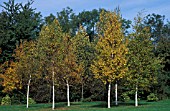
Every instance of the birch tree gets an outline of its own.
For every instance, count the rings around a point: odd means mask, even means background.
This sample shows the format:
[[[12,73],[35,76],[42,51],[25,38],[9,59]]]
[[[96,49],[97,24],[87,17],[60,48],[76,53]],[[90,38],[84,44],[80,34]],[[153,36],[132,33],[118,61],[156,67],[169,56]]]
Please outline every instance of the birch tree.
[[[79,76],[80,70],[82,70],[81,66],[80,66],[77,64],[76,55],[75,55],[72,41],[69,35],[68,34],[64,34],[66,35],[64,36],[62,44],[63,46],[62,50],[63,54],[63,60],[61,70],[61,78],[63,78],[66,83],[67,89],[67,102],[68,104],[66,105],[70,106],[70,85],[74,83],[78,83],[79,81]]]
[[[128,65],[129,71],[128,82],[135,92],[135,106],[138,106],[138,96],[139,88],[145,88],[151,85],[152,84],[156,83],[156,75],[160,65],[160,61],[159,58],[154,57],[153,46],[152,42],[150,38],[149,28],[142,25],[143,19],[142,20],[141,15],[139,12],[139,14],[135,19],[135,23],[133,27],[133,31],[134,31],[131,35],[130,33],[128,48],[129,46],[129,52]]]
[[[36,78],[38,77],[37,70],[38,66],[38,62],[36,58],[36,42],[34,41],[28,41],[30,42],[24,41],[20,46],[20,48],[17,48],[16,51],[16,56],[15,58],[19,60],[17,67],[17,74],[21,76],[22,76],[22,82],[24,83],[23,85],[27,84],[27,93],[26,95],[27,99],[27,103],[26,108],[30,107],[29,106],[29,98],[30,88],[31,80],[32,78]],[[21,56],[18,55],[20,54]]]
[[[9,64],[9,67],[6,69],[5,74],[2,75],[4,82],[3,80],[3,85],[5,88],[4,87],[4,92],[10,92],[14,90],[14,89],[18,89],[18,90],[22,88],[26,85],[27,85],[27,93],[26,95],[27,99],[27,103],[26,107],[28,108],[29,98],[29,92],[31,81],[32,76],[35,77],[39,76],[36,74],[37,64],[38,64],[36,60],[35,62],[35,43],[33,41],[27,42],[23,41],[25,42],[21,42],[21,43],[15,50],[15,54],[13,55],[15,58],[15,62],[11,61]]]
[[[93,43],[90,43],[89,37],[88,37],[86,32],[81,25],[80,27],[77,34],[72,39],[74,50],[74,51],[76,55],[78,65],[81,67],[80,73],[81,81],[81,100],[85,99],[84,98],[84,87],[88,81],[89,78],[93,76],[91,76],[90,66],[94,57],[94,48]]]
[[[108,84],[108,108],[110,108],[110,99],[111,83],[114,82],[116,83],[118,80],[124,77],[127,70],[126,63],[126,55],[128,51],[125,44],[125,41],[123,33],[121,29],[120,17],[119,16],[116,12],[102,12],[100,16],[100,21],[98,26],[99,32],[99,40],[96,46],[96,58],[93,65],[91,65],[91,68],[94,74],[95,78],[100,79],[102,80],[104,84]]]
[[[57,84],[56,80],[58,76],[57,75],[59,72],[59,66],[61,65],[61,61],[62,51],[61,53],[60,48],[63,36],[62,29],[61,29],[59,24],[57,20],[55,19],[52,23],[47,25],[42,28],[38,41],[38,47],[40,60],[40,64],[43,66],[45,66],[45,70],[46,68],[48,74],[47,77],[52,79],[52,87],[53,91],[52,96],[52,110],[54,110],[55,106],[55,84]]]

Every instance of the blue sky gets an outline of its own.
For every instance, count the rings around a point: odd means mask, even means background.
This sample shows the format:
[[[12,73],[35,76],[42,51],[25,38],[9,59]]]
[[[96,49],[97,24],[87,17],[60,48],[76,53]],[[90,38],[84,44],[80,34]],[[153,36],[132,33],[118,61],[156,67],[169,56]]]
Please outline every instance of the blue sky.
[[[33,3],[32,7],[37,9],[37,11],[40,11],[43,16],[46,16],[52,13],[56,16],[56,12],[60,11],[68,6],[73,9],[75,13],[81,12],[81,11],[85,10],[89,10],[101,8],[104,8],[112,11],[118,6],[120,7],[122,15],[124,18],[132,20],[137,14],[139,12],[143,10],[144,10],[145,13],[144,14],[146,15],[150,13],[154,13],[162,15],[165,15],[166,19],[169,19],[170,21],[170,0],[34,0],[34,5]],[[19,2],[25,3],[29,0],[16,0],[14,1]],[[0,0],[0,4],[4,3],[2,2],[6,2],[9,0]],[[1,11],[3,9],[1,8],[0,8]]]

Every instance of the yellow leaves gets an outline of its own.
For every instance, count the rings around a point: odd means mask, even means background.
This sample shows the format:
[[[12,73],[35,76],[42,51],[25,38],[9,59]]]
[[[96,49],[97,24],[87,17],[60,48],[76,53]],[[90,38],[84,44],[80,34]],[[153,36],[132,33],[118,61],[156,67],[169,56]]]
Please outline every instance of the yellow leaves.
[[[15,62],[11,61],[10,61],[4,64],[7,64],[3,66],[4,71],[2,72],[1,73],[2,85],[4,88],[3,92],[10,92],[15,89],[21,89],[22,87],[23,86],[27,84],[22,84],[27,82],[27,78],[28,78],[30,74],[33,74],[33,70],[35,70],[35,66],[34,68],[35,65],[36,67],[33,54],[36,54],[35,47],[36,44],[32,41],[26,42],[28,41],[21,41],[20,45],[16,47],[14,56],[15,58]]]
[[[11,62],[9,66],[5,71],[4,74],[0,74],[0,78],[4,81],[2,81],[2,86],[4,86],[4,88],[3,92],[9,92],[15,89],[23,87],[21,85],[20,76],[18,76],[16,72],[17,64],[15,62]]]
[[[114,12],[102,12],[100,16],[100,22],[97,24],[100,26],[99,30],[101,35],[99,35],[99,40],[96,46],[97,54],[97,59],[95,60],[94,61],[93,65],[91,65],[91,69],[94,74],[96,78],[101,79],[104,83],[109,82],[115,81],[116,79],[120,79],[124,77],[127,70],[126,65],[127,59],[126,61],[127,48],[125,44],[122,40],[124,40],[124,36],[121,30],[121,24],[119,18],[119,16]]]

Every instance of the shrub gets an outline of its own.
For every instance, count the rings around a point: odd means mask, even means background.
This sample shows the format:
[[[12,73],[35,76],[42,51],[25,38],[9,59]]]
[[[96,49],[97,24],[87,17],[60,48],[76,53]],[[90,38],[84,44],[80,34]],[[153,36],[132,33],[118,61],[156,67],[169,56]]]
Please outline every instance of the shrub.
[[[121,96],[121,101],[126,102],[130,101],[130,98],[127,93],[123,93]]]
[[[149,93],[151,94],[147,96],[147,101],[151,102],[152,101],[158,101],[158,97],[153,93]]]
[[[35,99],[29,98],[29,104],[35,104],[37,103],[33,100]]]
[[[1,102],[3,97],[1,95],[0,98],[0,102]]]
[[[13,96],[11,98],[11,104],[14,105],[21,104],[20,99],[20,98]]]
[[[90,97],[83,99],[82,102],[91,102],[92,101],[91,97]]]
[[[2,98],[1,103],[1,105],[11,105],[11,99],[8,94],[7,96],[6,94],[6,96]]]

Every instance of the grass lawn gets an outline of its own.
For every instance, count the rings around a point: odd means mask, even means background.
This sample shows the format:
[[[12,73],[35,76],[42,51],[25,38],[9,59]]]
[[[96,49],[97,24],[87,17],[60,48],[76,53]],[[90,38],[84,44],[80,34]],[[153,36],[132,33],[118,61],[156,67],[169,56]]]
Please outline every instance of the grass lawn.
[[[66,103],[56,103],[56,111],[89,111],[170,111],[170,98],[169,100],[165,100],[157,102],[150,102],[140,101],[139,103],[139,107],[134,107],[134,102],[122,103],[119,104],[119,106],[116,106],[112,105],[110,109],[106,108],[107,106],[108,105],[104,102],[85,102],[81,103],[81,102],[72,103],[70,107],[68,107],[67,108]],[[27,109],[26,110],[26,105],[18,105],[4,106],[0,106],[0,111],[51,111],[51,104],[37,104],[33,105],[29,105],[31,106]]]

